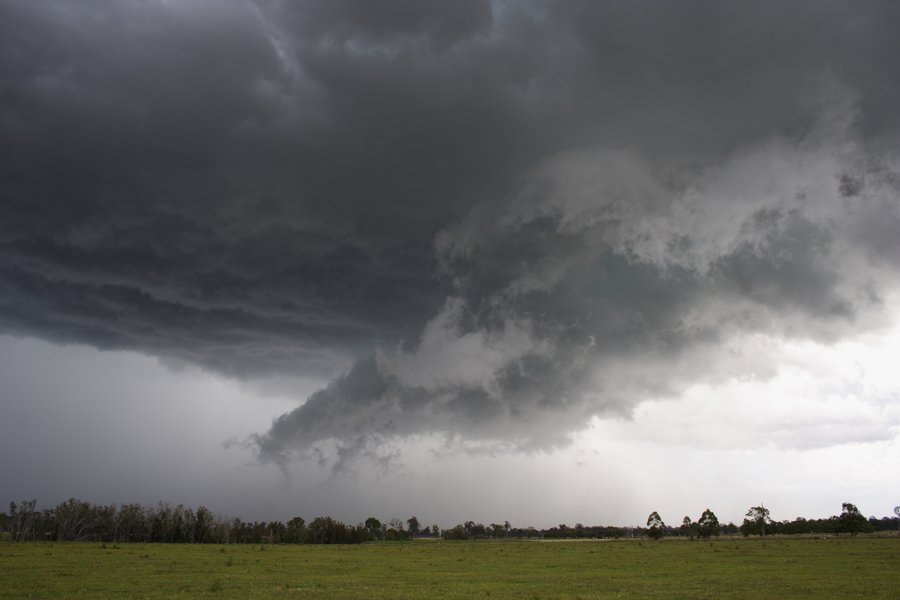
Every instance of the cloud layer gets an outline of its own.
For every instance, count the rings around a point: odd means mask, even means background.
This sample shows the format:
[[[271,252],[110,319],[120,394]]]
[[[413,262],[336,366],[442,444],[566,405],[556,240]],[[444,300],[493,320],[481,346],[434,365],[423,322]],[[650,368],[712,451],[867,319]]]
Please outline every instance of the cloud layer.
[[[338,440],[345,451],[399,435],[438,434],[517,449],[539,448],[565,443],[567,433],[585,426],[593,415],[627,414],[639,401],[675,395],[689,386],[740,377],[774,375],[780,360],[747,355],[744,346],[748,333],[831,342],[888,323],[897,280],[898,176],[896,157],[870,153],[853,128],[854,105],[846,103],[846,90],[830,87],[822,93],[832,94],[819,122],[801,140],[775,137],[737,149],[722,161],[687,171],[664,171],[633,154],[606,150],[557,156],[540,165],[506,204],[494,203],[474,209],[466,219],[442,231],[435,240],[442,275],[453,284],[444,308],[427,323],[413,350],[384,349],[296,409],[278,419],[271,430],[257,441],[261,456],[284,460],[283,449],[304,451],[326,440]],[[850,117],[831,120],[832,111]]]
[[[328,446],[342,458],[378,452],[392,438],[434,434],[491,448],[534,449],[562,444],[595,415],[628,414],[638,402],[748,372],[772,374],[767,361],[735,359],[734,341],[751,332],[832,342],[887,321],[900,262],[897,140],[900,79],[890,58],[900,53],[900,8],[882,2],[720,3],[714,5],[505,2],[141,2],[9,2],[0,8],[0,331],[111,349],[130,349],[237,377],[310,376],[334,380],[253,440],[261,459],[281,461]]]

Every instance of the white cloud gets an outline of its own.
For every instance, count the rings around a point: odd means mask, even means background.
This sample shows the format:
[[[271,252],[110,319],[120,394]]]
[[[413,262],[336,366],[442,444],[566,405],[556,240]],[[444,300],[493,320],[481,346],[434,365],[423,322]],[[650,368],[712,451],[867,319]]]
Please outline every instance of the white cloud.
[[[425,325],[415,352],[405,352],[399,348],[393,351],[382,350],[378,354],[378,363],[380,371],[395,376],[404,385],[434,390],[446,387],[479,387],[486,390],[495,388],[497,373],[505,366],[529,353],[541,352],[547,343],[532,339],[528,321],[507,320],[501,328],[491,331],[483,329],[465,331],[462,324],[467,308],[463,299],[449,298],[439,313]]]
[[[792,341],[759,335],[749,336],[731,343],[733,348],[740,348],[737,355],[758,363],[768,373],[760,378],[749,371],[731,376],[717,383],[701,383],[688,387],[680,397],[646,401],[636,407],[632,420],[593,424],[615,439],[641,439],[661,444],[677,444],[701,448],[746,450],[770,447],[778,449],[808,449],[895,439],[900,429],[900,374],[892,365],[893,357],[900,355],[900,326],[878,334],[872,333],[831,345],[809,341]]]

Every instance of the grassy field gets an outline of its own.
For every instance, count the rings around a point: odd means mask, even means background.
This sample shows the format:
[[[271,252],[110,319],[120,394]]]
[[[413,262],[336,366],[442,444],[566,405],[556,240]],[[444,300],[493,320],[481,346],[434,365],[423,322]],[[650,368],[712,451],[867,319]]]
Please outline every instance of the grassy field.
[[[788,539],[746,539],[702,541],[472,542],[440,542],[422,541],[351,546],[285,546],[115,545],[54,543],[0,544],[0,598],[337,598],[514,598],[537,599],[615,598],[766,599],[789,598],[900,599],[900,537],[888,538]]]

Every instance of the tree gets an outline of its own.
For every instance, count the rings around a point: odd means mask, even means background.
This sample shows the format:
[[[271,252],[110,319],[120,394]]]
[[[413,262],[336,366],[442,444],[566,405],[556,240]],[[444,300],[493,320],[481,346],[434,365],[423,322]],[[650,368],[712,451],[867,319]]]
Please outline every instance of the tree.
[[[460,524],[450,529],[444,529],[442,533],[443,539],[448,540],[463,540],[467,537],[464,525]]]
[[[666,530],[666,526],[657,511],[653,511],[648,517],[647,522],[648,532],[648,536],[653,539],[658,540],[665,536]]]
[[[682,535],[687,536],[694,537],[696,528],[694,524],[689,516],[685,516],[682,521],[680,528]]]
[[[410,537],[417,537],[420,532],[420,525],[419,521],[416,516],[411,516],[407,521],[407,530]]]
[[[714,536],[718,537],[720,530],[720,526],[716,516],[708,507],[702,514],[697,524],[697,532],[700,537],[707,538]]]
[[[741,527],[741,532],[745,535],[755,534],[765,536],[766,534],[766,526],[772,523],[769,510],[762,505],[751,507],[746,514],[746,517]]]
[[[57,533],[56,537],[57,541],[76,541],[88,539],[94,520],[93,507],[87,502],[71,498],[56,506],[55,510],[56,528]]]
[[[330,517],[317,517],[308,525],[309,537],[310,543],[321,544],[343,543],[346,532],[346,526]]]
[[[36,506],[36,499],[30,500],[23,500],[18,507],[14,502],[10,502],[9,507],[9,517],[11,538],[14,542],[30,540],[33,539],[34,524],[37,515]]]
[[[305,520],[301,517],[294,517],[286,523],[285,543],[302,543],[305,541],[306,533]]]
[[[128,504],[120,507],[118,512],[116,525],[117,537],[116,541],[123,541],[127,542],[136,541],[145,541],[147,531],[145,512],[144,507],[138,504]]]
[[[393,540],[406,540],[408,537],[406,530],[404,528],[402,519],[394,518],[389,521],[389,527],[386,533],[386,539]]]
[[[488,530],[491,538],[504,537],[504,525],[499,523],[491,523]]]
[[[287,535],[287,528],[285,523],[276,520],[268,523],[268,539],[269,543],[278,544],[284,542]],[[346,538],[339,540],[340,543],[345,543]]]
[[[214,542],[212,534],[215,518],[209,509],[201,505],[196,511],[194,518],[194,529],[193,538],[196,543],[210,543]]]
[[[863,516],[855,505],[851,503],[846,502],[842,504],[842,514],[838,517],[839,525],[839,531],[849,533],[854,536],[861,532],[870,532],[874,529],[867,519]]]
[[[370,517],[366,519],[364,526],[368,533],[368,537],[372,540],[383,539],[383,525],[376,517]]]
[[[172,543],[174,535],[173,517],[173,511],[171,507],[168,503],[160,501],[156,507],[152,507],[147,510],[150,529],[150,542]]]

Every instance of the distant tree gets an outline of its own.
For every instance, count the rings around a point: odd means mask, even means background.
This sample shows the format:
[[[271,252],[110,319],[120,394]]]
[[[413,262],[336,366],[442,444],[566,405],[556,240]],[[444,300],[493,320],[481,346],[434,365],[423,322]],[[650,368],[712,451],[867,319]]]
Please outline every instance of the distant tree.
[[[149,508],[147,512],[150,526],[150,542],[172,543],[174,536],[174,532],[173,509],[167,502],[159,501],[156,507]]]
[[[443,535],[444,539],[480,539],[486,537],[488,533],[488,529],[483,523],[476,523],[470,520],[449,530],[443,530]]]
[[[137,504],[128,504],[120,507],[117,516],[116,529],[118,537],[117,541],[147,541],[148,530],[144,506]]]
[[[390,520],[388,531],[387,529],[385,536],[387,540],[404,540],[408,538],[408,535],[404,527],[403,520],[396,518]]]
[[[94,520],[93,507],[87,502],[70,498],[56,506],[54,513],[56,524],[56,540],[61,541],[76,541],[89,539]]]
[[[407,521],[407,530],[410,537],[417,537],[420,532],[420,525],[419,521],[416,516],[411,516]]]
[[[653,511],[648,517],[647,522],[648,532],[648,536],[653,539],[658,540],[665,536],[666,530],[666,526],[657,511]]]
[[[246,534],[245,525],[240,518],[235,518],[231,520],[230,529],[230,540],[234,543],[245,543],[250,540],[245,539]]]
[[[298,544],[305,542],[306,533],[305,520],[301,517],[294,517],[288,521],[286,525],[285,542]]]
[[[269,543],[278,544],[283,543],[287,536],[287,526],[282,522],[277,520],[268,523],[268,539]],[[337,540],[340,543],[344,543],[346,539]]]
[[[333,536],[334,528],[334,521],[329,517],[317,517],[309,524],[309,538],[312,544],[323,544],[330,543]]]
[[[197,543],[213,543],[213,531],[215,518],[209,509],[203,506],[197,508],[194,518],[194,531],[193,540]]]
[[[872,526],[874,531],[900,531],[900,520],[897,516],[890,517],[886,516],[879,518],[871,515],[868,520]]]
[[[854,536],[861,532],[871,532],[874,528],[853,503],[842,503],[842,514],[838,517],[839,525],[839,531],[845,533],[849,533]]]
[[[720,526],[716,516],[708,507],[702,514],[697,524],[697,532],[700,537],[707,538],[714,536],[718,537],[720,532]]]
[[[469,520],[463,523],[462,525],[465,532],[466,537],[473,537],[476,525],[474,521]]]
[[[38,514],[36,510],[36,499],[24,500],[17,506],[15,502],[10,502],[9,507],[9,517],[11,538],[14,542],[30,540],[34,539],[34,529],[36,518]]]
[[[384,532],[382,523],[376,517],[370,517],[366,519],[364,526],[367,531],[369,539],[374,540],[383,539]]]
[[[766,526],[771,524],[770,511],[762,505],[751,507],[746,514],[746,517],[740,529],[743,535],[757,534],[762,536],[766,536]]]
[[[695,533],[695,525],[689,516],[685,516],[680,527],[681,533],[683,536],[687,536],[694,537]]]
[[[450,529],[444,529],[442,533],[443,539],[448,540],[464,540],[467,536],[465,528],[463,525],[460,524]]]
[[[438,525],[437,524],[433,524],[431,530],[431,532],[432,536],[436,537],[440,537],[441,533],[441,531]]]
[[[504,526],[499,523],[491,523],[488,529],[490,537],[493,538],[503,537],[504,533]]]
[[[212,534],[214,543],[219,544],[231,543],[231,523],[228,519],[221,516],[219,516],[214,519]]]

